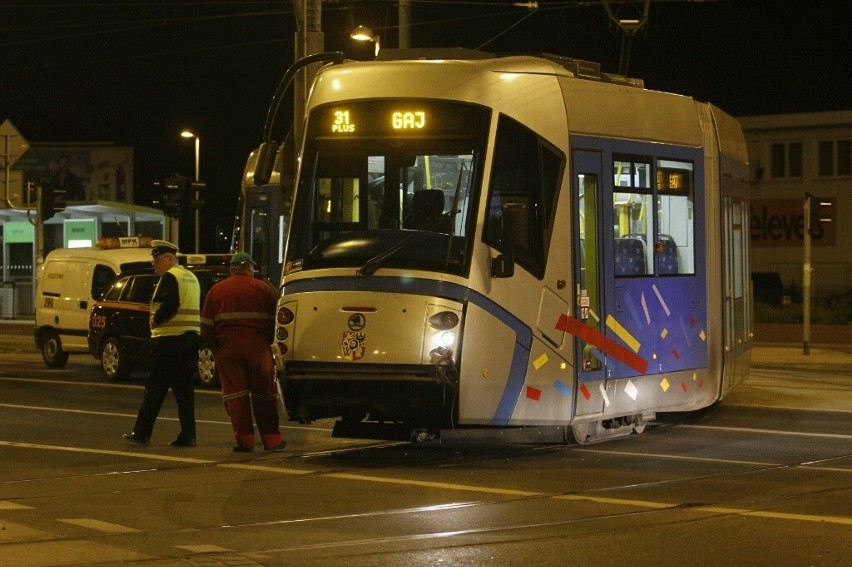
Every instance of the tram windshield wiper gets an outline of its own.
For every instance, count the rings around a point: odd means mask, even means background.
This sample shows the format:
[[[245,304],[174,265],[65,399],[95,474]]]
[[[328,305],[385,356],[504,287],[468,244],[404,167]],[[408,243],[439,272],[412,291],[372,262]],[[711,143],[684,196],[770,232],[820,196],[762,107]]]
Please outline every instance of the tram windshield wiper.
[[[393,246],[371,258],[356,271],[356,275],[361,276],[369,276],[374,274],[385,262],[389,258],[405,247],[410,243],[425,234],[434,233],[430,229],[445,221],[442,215],[429,221],[417,230],[412,232],[403,238]]]
[[[455,187],[452,206],[449,214],[450,216],[450,231],[447,243],[445,262],[445,266],[449,265],[451,254],[452,253],[453,237],[455,234],[455,229],[456,217],[459,212],[458,206],[460,195],[461,185],[463,174],[465,170],[464,164],[462,163],[459,168],[458,175]]]

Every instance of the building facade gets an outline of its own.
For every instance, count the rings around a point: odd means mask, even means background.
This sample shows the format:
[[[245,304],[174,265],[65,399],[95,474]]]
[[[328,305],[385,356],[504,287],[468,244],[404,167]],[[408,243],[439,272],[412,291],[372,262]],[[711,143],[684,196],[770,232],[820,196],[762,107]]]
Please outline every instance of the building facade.
[[[815,113],[739,117],[744,132],[750,158],[751,200],[750,232],[752,273],[778,273],[785,289],[791,287],[801,289],[803,278],[805,220],[804,201],[808,193],[831,205],[821,207],[821,217],[829,220],[813,231],[811,240],[812,290],[814,297],[852,289],[852,232],[847,228],[852,220],[852,110]]]

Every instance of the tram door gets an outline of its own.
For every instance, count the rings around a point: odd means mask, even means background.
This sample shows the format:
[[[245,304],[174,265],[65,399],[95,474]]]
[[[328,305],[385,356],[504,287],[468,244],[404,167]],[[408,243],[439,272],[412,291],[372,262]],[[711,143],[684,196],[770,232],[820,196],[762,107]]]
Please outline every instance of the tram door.
[[[602,273],[602,253],[600,237],[601,205],[602,154],[590,151],[574,151],[573,159],[574,230],[573,234],[575,283],[574,293],[575,297],[573,318],[596,333],[603,333],[602,322],[604,316],[602,309],[604,295]],[[575,415],[600,413],[603,408],[586,404],[587,393],[592,387],[590,383],[604,381],[605,366],[603,353],[575,333],[575,365],[577,377]]]
[[[744,223],[747,218],[747,204],[725,196],[724,203],[724,260],[725,264],[724,333],[725,370],[722,389],[724,393],[748,372],[747,367],[737,368],[732,365],[740,358],[741,351],[748,340],[749,323],[747,316],[750,308],[747,302],[748,250],[744,227]]]
[[[279,209],[281,205],[280,186],[264,185],[264,186],[248,188],[246,191],[243,215],[243,251],[248,252],[258,264],[258,272],[266,276],[277,285],[280,279],[283,261],[284,243],[287,228],[286,221],[288,217],[282,215]]]

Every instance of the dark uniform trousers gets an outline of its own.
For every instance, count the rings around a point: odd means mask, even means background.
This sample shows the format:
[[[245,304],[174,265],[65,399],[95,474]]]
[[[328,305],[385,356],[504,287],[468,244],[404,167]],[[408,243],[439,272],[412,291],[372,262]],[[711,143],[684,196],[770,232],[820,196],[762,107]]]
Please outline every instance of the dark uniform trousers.
[[[193,332],[187,332],[177,336],[164,336],[153,339],[153,344],[150,360],[150,370],[145,385],[145,391],[133,433],[140,437],[150,438],[157,417],[171,386],[177,405],[181,431],[178,438],[182,440],[195,439],[196,435],[194,409],[194,383],[198,362],[198,350],[201,344],[200,334]]]

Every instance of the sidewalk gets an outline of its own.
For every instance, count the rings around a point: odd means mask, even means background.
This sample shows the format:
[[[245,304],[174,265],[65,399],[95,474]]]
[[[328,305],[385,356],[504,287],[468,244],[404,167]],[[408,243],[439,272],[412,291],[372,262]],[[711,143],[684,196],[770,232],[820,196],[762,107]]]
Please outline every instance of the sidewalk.
[[[39,352],[35,344],[33,332],[34,330],[34,321],[18,320],[0,320],[0,353],[31,352]]]
[[[833,374],[840,374],[852,377],[852,344],[840,345],[809,345],[809,354],[804,354],[803,344],[756,343],[752,353],[752,366],[756,368],[774,368],[786,370],[799,370],[807,372],[827,371]]]

